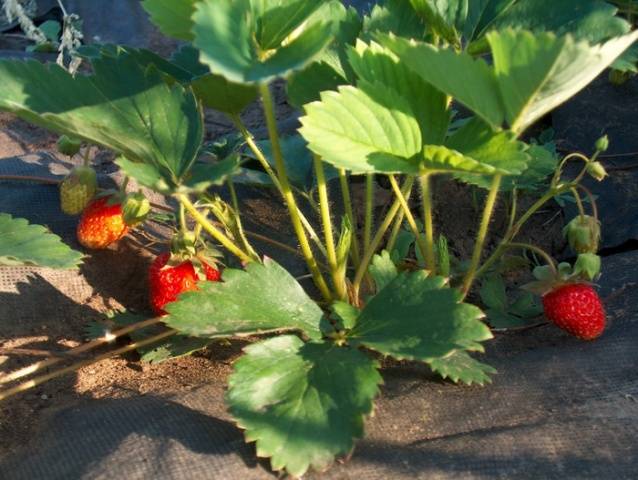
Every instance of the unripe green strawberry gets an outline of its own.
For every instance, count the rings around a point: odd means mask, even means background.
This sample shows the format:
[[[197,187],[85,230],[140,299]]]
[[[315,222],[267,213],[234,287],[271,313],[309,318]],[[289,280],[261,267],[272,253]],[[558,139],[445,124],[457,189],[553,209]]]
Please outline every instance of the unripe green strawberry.
[[[584,340],[593,340],[602,334],[606,325],[606,315],[601,301],[597,293],[590,285],[581,283],[573,283],[557,287],[542,297],[543,305],[546,317],[560,328],[577,337]]]
[[[596,219],[588,215],[579,215],[567,224],[563,230],[563,234],[566,238],[571,248],[577,253],[593,253],[597,252],[600,240],[600,224]]]
[[[60,184],[60,196],[61,208],[63,212],[69,215],[76,215],[80,214],[96,193],[97,187],[97,179],[96,172],[90,166],[78,166],[73,169]]]

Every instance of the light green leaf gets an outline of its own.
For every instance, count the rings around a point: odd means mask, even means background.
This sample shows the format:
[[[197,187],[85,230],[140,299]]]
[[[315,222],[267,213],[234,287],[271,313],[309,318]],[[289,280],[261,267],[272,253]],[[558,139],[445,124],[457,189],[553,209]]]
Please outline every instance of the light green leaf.
[[[474,59],[469,54],[456,52],[450,48],[437,48],[426,43],[403,39],[392,35],[377,35],[379,42],[394,52],[405,65],[439,90],[447,93],[466,106],[495,128],[499,128],[503,124],[504,113],[498,89],[497,79],[492,68],[482,59]]]
[[[191,355],[196,352],[202,350],[214,341],[207,338],[202,338],[190,337],[182,335],[174,335],[159,345],[155,345],[138,349],[141,361],[156,364],[169,360]]]
[[[507,121],[515,132],[521,132],[535,121],[577,93],[595,78],[638,38],[638,31],[609,41],[599,45],[590,45],[585,42],[577,42],[570,36],[558,37],[549,33],[535,35],[529,32],[508,30],[500,32],[492,32],[487,35],[494,61],[494,67],[503,101]]]
[[[278,48],[287,37],[298,28],[322,5],[323,0],[251,0],[252,12],[256,20],[255,31],[254,36],[261,49],[265,51]]]
[[[263,3],[246,0],[203,0],[197,3],[193,20],[194,44],[200,51],[200,61],[210,67],[212,73],[221,75],[231,82],[247,84],[268,82],[277,77],[284,77],[296,70],[300,70],[312,62],[315,58],[333,39],[333,29],[320,22],[312,22],[308,25],[302,26],[294,32],[287,32],[286,41],[276,45],[271,45],[280,35],[274,32],[262,34],[261,39],[267,44],[257,46],[255,39],[260,26],[272,10],[255,7]],[[297,6],[303,2],[285,2]],[[300,19],[295,15],[295,23]],[[289,23],[286,28],[291,27]]]
[[[410,274],[402,273],[369,301],[364,308],[349,338],[352,345],[361,345],[398,359],[405,359],[426,361],[445,356],[457,350],[483,350],[479,342],[493,338],[489,328],[479,320],[484,316],[480,309],[472,305],[461,302],[461,295],[457,290],[446,287],[443,277],[428,277],[426,272],[419,271]]]
[[[411,71],[389,50],[374,42],[367,44],[359,40],[355,48],[351,48],[349,52],[350,63],[358,78],[370,84],[378,82],[395,91],[403,98],[408,99],[420,127],[423,142],[427,144],[439,144],[443,142],[451,119],[451,114],[447,107],[447,96],[433,87],[416,74]]]
[[[374,255],[372,262],[369,268],[369,271],[375,282],[377,291],[381,291],[398,276],[398,270],[390,255],[387,250],[384,250],[379,254]]]
[[[349,86],[340,87],[338,92],[322,92],[321,102],[313,102],[305,106],[306,116],[301,118],[302,127],[299,131],[308,142],[309,148],[335,167],[348,169],[355,173],[381,172],[396,173],[418,173],[418,163],[409,159],[421,149],[421,136],[418,124],[408,102],[391,90],[377,84],[368,91]]]
[[[439,36],[451,44],[458,47],[461,45],[461,37],[456,25],[463,26],[468,14],[468,4],[471,0],[409,0],[415,10],[426,22],[431,29]]]
[[[131,161],[121,156],[115,162],[120,168],[124,174],[133,178],[140,184],[160,193],[169,194],[172,190],[170,186],[166,183],[158,169],[153,165]]]
[[[247,442],[256,442],[257,457],[269,457],[273,471],[284,470],[293,477],[301,477],[310,468],[320,471],[325,470],[333,461],[335,456],[348,454],[353,448],[354,440],[363,436],[365,416],[372,413],[373,401],[379,390],[378,386],[382,381],[375,362],[362,352],[325,343],[303,343],[297,336],[278,336],[250,346],[245,349],[246,354],[235,363],[234,371],[230,378],[226,402],[239,427],[244,428]]]
[[[517,175],[523,172],[527,167],[530,157],[526,152],[527,148],[526,144],[517,140],[512,132],[506,131],[495,132],[484,122],[478,118],[473,118],[456,131],[444,142],[447,146],[480,163],[482,168],[493,168],[493,172],[505,175]],[[482,173],[478,170],[474,170],[466,169],[475,173]]]
[[[177,301],[166,306],[169,314],[165,322],[171,327],[190,336],[211,338],[227,336],[240,336],[277,331],[298,330],[315,339],[321,338],[320,324],[323,314],[321,310],[303,290],[297,281],[283,268],[271,259],[265,259],[263,264],[251,263],[244,270],[226,269],[223,274],[223,282],[201,282],[199,291],[183,293]]]
[[[0,213],[0,266],[35,265],[45,267],[65,269],[75,268],[81,263],[83,255],[79,252],[73,250],[63,243],[59,237],[51,233],[43,226],[31,224],[26,220],[21,218],[13,218],[10,214]]]
[[[192,24],[191,18],[195,9],[195,3],[199,0],[144,0],[142,3],[143,8],[148,12],[153,23],[155,23],[164,34],[182,40],[192,40],[193,36],[191,32]]]
[[[106,56],[92,60],[94,73],[91,77],[78,74],[74,77],[57,65],[47,66],[34,61],[27,62],[6,60],[0,62],[0,109],[12,112],[30,122],[48,129],[109,148],[131,160],[153,166],[171,188],[176,187],[195,161],[203,136],[203,128],[200,110],[193,94],[177,84],[170,86],[166,84],[162,75],[154,68],[142,68],[133,56],[124,54],[116,56]]]
[[[490,375],[498,372],[492,367],[473,359],[467,352],[461,351],[457,351],[448,356],[432,360],[429,364],[432,370],[440,375],[444,379],[448,378],[452,381],[456,383],[460,382],[469,385],[475,384],[482,385],[487,383],[491,383]]]

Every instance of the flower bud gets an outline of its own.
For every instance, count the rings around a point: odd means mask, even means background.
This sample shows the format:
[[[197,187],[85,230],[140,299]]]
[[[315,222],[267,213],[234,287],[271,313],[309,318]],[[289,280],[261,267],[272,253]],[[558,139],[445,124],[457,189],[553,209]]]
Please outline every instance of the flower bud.
[[[598,139],[595,144],[595,146],[596,150],[600,152],[604,152],[608,149],[609,145],[609,140],[607,135],[604,135]]]
[[[78,139],[72,139],[66,135],[62,135],[57,142],[57,148],[59,152],[65,155],[73,156],[79,152],[81,147],[82,141]]]
[[[608,175],[605,169],[601,163],[597,161],[587,163],[587,171],[591,177],[598,181],[601,181]]]

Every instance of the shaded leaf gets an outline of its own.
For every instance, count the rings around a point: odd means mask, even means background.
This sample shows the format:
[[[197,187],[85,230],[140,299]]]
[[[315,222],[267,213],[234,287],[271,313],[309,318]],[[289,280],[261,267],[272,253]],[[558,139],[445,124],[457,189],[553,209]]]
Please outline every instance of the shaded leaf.
[[[398,270],[390,255],[387,250],[383,250],[380,254],[375,254],[369,269],[369,271],[375,282],[377,291],[381,291],[398,276]]]
[[[78,75],[74,77],[57,65],[47,66],[34,61],[0,61],[0,109],[9,111],[30,122],[48,129],[109,148],[131,160],[149,165],[156,169],[170,188],[176,187],[195,161],[203,136],[201,113],[194,95],[179,85],[168,86],[156,68],[143,68],[132,55],[123,54],[114,57],[104,56],[93,60],[94,74],[90,76]]]
[[[148,12],[153,23],[158,26],[162,33],[168,36],[183,40],[192,40],[193,36],[191,32],[192,24],[191,18],[195,9],[195,3],[199,0],[143,0],[142,5],[144,9]]]
[[[368,39],[371,33],[378,32],[389,33],[391,32],[409,38],[423,39],[425,31],[425,26],[420,17],[416,14],[409,1],[403,0],[387,0],[374,5],[369,15],[364,18],[363,29],[364,31],[363,38]]]
[[[429,362],[430,368],[444,379],[448,378],[455,383],[463,383],[467,385],[475,384],[482,385],[487,383],[491,383],[490,375],[498,372],[492,367],[473,359],[467,352],[461,351],[457,351],[445,357],[435,359]]]
[[[229,379],[229,390],[225,398],[231,414],[245,433],[247,442],[256,442],[257,457],[269,457],[273,470],[284,470],[293,476],[300,477],[310,468],[324,471],[333,461],[335,456],[346,454],[352,450],[354,440],[363,436],[364,418],[372,412],[373,400],[378,393],[378,386],[382,381],[375,362],[362,352],[325,343],[303,343],[297,336],[278,336],[250,346],[245,349],[246,354],[235,363],[233,373]]]
[[[40,225],[31,224],[25,219],[13,217],[5,213],[0,213],[0,266],[35,265],[45,267],[65,269],[76,268],[81,263],[83,255],[79,252],[73,250],[61,241],[60,237],[51,233],[44,227]]]
[[[479,342],[492,338],[491,332],[480,320],[483,316],[480,309],[472,305],[460,302],[461,296],[457,290],[446,287],[443,277],[428,277],[426,272],[420,271],[409,274],[403,272],[375,296],[366,304],[350,337],[351,344],[362,345],[394,358],[427,361],[448,355],[456,350],[482,350]]]
[[[346,302],[342,301],[335,301],[331,307],[333,312],[338,318],[340,322],[340,327],[344,329],[352,329],[356,324],[357,319],[359,315],[360,311],[359,309]]]
[[[167,306],[169,314],[165,322],[172,328],[191,336],[211,338],[227,336],[242,336],[275,331],[298,330],[315,339],[321,338],[320,324],[323,314],[321,310],[303,290],[297,281],[283,268],[271,259],[265,259],[263,264],[254,262],[247,265],[245,270],[225,269],[222,282],[200,282],[198,291],[183,293],[177,301]]]

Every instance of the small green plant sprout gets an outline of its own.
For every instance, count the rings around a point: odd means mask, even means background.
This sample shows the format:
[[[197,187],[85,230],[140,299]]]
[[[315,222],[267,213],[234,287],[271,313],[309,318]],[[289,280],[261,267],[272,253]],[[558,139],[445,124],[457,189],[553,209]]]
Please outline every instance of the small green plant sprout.
[[[350,455],[381,390],[380,357],[421,362],[450,381],[483,385],[495,370],[474,358],[493,335],[486,322],[498,328],[525,324],[540,311],[531,295],[510,298],[502,281],[489,275],[507,251],[533,251],[562,280],[552,258],[536,246],[517,241],[528,220],[555,198],[569,193],[580,207],[580,218],[565,231],[577,248],[593,256],[599,215],[585,213],[582,194],[595,209],[595,200],[581,184],[584,175],[602,176],[598,155],[571,154],[559,160],[548,139],[528,144],[525,134],[536,121],[579,92],[627,50],[638,37],[610,4],[596,0],[517,0],[502,8],[451,8],[454,2],[423,0],[382,2],[364,16],[334,0],[144,0],[143,5],[162,32],[184,43],[168,60],[148,50],[109,45],[78,48],[91,72],[72,74],[59,66],[10,60],[0,61],[0,108],[45,128],[116,152],[119,169],[139,184],[174,200],[176,229],[224,253],[222,281],[201,281],[164,307],[168,315],[114,326],[105,335],[77,348],[84,352],[131,333],[134,342],[109,353],[153,348],[150,359],[164,359],[190,353],[220,339],[266,336],[248,346],[234,366],[225,400],[231,415],[261,456],[270,458],[272,469],[300,477],[310,469],[324,470],[338,457]],[[483,191],[471,255],[457,259],[436,225],[437,194],[435,182],[458,182]],[[255,236],[243,227],[244,205],[234,186],[239,182],[267,186],[286,206],[298,249],[264,237],[275,251],[267,256],[250,243]],[[272,83],[286,81],[286,100],[301,111],[301,127],[292,137],[280,135]],[[204,145],[204,108],[220,111],[235,125],[238,137]],[[260,100],[268,139],[256,140],[239,115],[255,100]],[[505,198],[510,216],[493,249],[485,251],[496,207]],[[275,260],[279,253],[298,256],[305,264],[310,282],[301,283]],[[0,400],[74,368],[73,364],[0,392]],[[390,187],[392,198],[381,215],[373,208],[379,180]],[[569,274],[595,277],[595,259],[582,256]],[[573,159],[584,164],[576,177],[564,179],[563,166]],[[16,381],[45,367],[40,365],[5,376],[0,382]],[[360,176],[364,201],[353,203],[352,185]],[[473,303],[479,294],[487,308],[487,315]],[[584,221],[586,233],[570,233]],[[531,202],[518,202],[522,195],[533,196]]]

